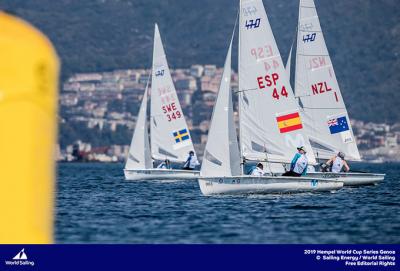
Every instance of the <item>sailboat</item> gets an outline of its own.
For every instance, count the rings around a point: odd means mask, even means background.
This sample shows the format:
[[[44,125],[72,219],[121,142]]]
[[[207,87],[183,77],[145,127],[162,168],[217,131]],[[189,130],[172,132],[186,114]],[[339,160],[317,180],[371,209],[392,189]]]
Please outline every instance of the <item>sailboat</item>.
[[[179,101],[170,72],[157,24],[155,26],[153,57],[150,114],[150,143],[149,141],[147,121],[147,99],[149,88],[149,80],[147,84],[139,112],[138,118],[132,139],[126,164],[124,169],[125,179],[130,180],[163,179],[191,179],[196,178],[200,171],[195,170],[169,169],[153,168],[153,161],[160,161],[168,159],[172,163],[184,163],[190,151],[195,152],[188,127],[180,105]]]
[[[329,159],[340,151],[345,153],[347,161],[360,161],[361,159],[357,146],[347,111],[335,74],[328,50],[324,38],[315,5],[314,0],[300,0],[297,36],[295,75],[295,94],[299,101],[300,107],[302,108],[303,122],[313,150],[318,161]],[[319,177],[332,177],[339,178],[346,185],[358,185],[373,184],[383,180],[386,174],[360,173],[355,172],[341,173],[328,173],[317,172],[309,174],[310,176]],[[290,65],[286,68],[290,71]],[[287,63],[290,64],[290,58]]]
[[[333,191],[343,187],[343,183],[334,179],[299,177],[269,176],[255,176],[243,175],[242,163],[248,160],[263,161],[267,163],[289,163],[294,149],[299,145],[308,146],[307,137],[303,135],[298,108],[289,84],[283,64],[263,5],[262,0],[251,1],[241,0],[240,4],[239,35],[239,91],[240,151],[238,145],[233,117],[232,95],[230,88],[232,39],[230,44],[224,67],[224,71],[215,105],[199,179],[199,185],[203,195],[246,193],[279,193],[323,191]],[[315,161],[311,153],[309,159]]]

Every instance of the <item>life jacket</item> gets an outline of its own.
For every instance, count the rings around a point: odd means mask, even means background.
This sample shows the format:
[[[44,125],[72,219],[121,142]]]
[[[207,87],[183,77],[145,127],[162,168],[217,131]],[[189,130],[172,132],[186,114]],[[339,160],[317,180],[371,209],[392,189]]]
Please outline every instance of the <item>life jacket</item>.
[[[332,165],[331,170],[333,173],[337,173],[341,172],[342,168],[344,164],[343,160],[342,160],[338,155],[333,162]]]
[[[295,173],[302,174],[307,167],[308,163],[308,159],[307,159],[306,155],[302,154],[297,160],[294,166],[293,170]]]

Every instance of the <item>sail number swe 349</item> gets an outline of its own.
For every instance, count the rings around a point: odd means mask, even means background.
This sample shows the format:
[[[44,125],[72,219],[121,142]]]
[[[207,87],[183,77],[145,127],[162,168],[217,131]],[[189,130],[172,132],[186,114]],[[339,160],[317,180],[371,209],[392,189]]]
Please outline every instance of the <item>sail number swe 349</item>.
[[[167,118],[167,119],[170,123],[173,119],[174,120],[181,118],[182,116],[181,112],[177,109],[176,105],[174,102],[166,105],[164,105],[162,106],[162,110],[164,114]]]
[[[272,92],[272,97],[277,100],[279,100],[282,96],[287,98],[288,97],[288,93],[284,85],[279,89],[277,87],[277,83],[279,79],[280,78],[278,73],[271,73],[273,74],[268,74],[263,77],[264,76],[261,76],[257,77],[257,81],[259,89],[263,89],[267,87],[274,87],[273,91]]]

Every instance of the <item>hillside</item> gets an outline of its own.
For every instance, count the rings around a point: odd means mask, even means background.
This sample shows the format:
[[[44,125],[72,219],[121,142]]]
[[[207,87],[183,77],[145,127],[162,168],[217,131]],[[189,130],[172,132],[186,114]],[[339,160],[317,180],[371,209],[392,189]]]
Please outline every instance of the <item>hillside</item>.
[[[222,66],[237,11],[238,1],[226,0],[95,0],[88,1],[70,0],[37,0],[33,1],[19,0],[2,0],[0,4],[0,8],[20,16],[31,22],[48,35],[55,45],[63,63],[63,79],[75,72],[103,71],[135,67],[149,67],[151,62],[151,51],[154,22],[158,22],[171,68],[186,67],[196,63],[203,64],[210,63]],[[399,43],[400,37],[399,6],[396,0],[335,0],[317,0],[316,3],[325,37],[342,91],[352,118],[368,121],[393,123],[400,121],[400,93],[399,89],[400,79]],[[279,1],[263,0],[283,58],[285,59],[291,44],[297,22],[298,0],[285,0]]]

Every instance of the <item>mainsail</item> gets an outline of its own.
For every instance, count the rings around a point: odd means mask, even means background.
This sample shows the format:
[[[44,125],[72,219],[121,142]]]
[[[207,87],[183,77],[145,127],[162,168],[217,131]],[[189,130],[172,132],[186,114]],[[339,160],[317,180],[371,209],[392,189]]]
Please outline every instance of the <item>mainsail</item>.
[[[152,79],[151,96],[151,116],[150,120],[151,134],[151,149],[153,159],[161,160],[166,159],[177,162],[182,162],[186,160],[189,151],[194,151],[194,149],[189,130],[186,123],[173,82],[171,76],[157,24],[155,26],[153,58]]]
[[[201,176],[234,176],[240,175],[240,157],[234,120],[233,115],[232,93],[230,88],[231,74],[231,55],[232,39],[231,41],[225,62],[223,75],[221,81],[217,98],[213,113],[203,160],[201,171]]]
[[[138,116],[137,121],[131,143],[126,164],[124,169],[147,169],[152,168],[152,161],[150,152],[148,132],[147,121],[147,116],[148,86],[149,82],[148,80],[146,87],[143,97]]]
[[[297,38],[296,68],[295,77],[295,94],[299,99],[304,110],[304,124],[306,129],[312,146],[317,158],[328,159],[333,155],[339,151],[344,152],[348,160],[360,160],[360,155],[357,147],[347,111],[340,90],[326,45],[324,39],[314,2],[313,0],[300,0],[299,15]]]
[[[303,127],[303,123],[298,104],[294,97],[293,92],[265,11],[262,0],[242,0],[240,4],[239,53],[239,95],[240,117],[240,140],[243,159],[256,160],[263,160],[286,163],[290,162],[298,146],[302,145],[311,150],[311,147],[307,136]],[[307,153],[310,163],[315,163],[315,158],[312,151]]]

